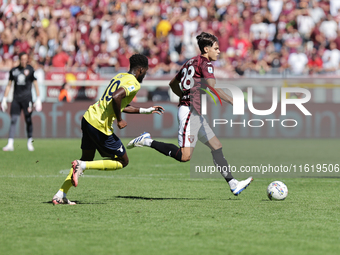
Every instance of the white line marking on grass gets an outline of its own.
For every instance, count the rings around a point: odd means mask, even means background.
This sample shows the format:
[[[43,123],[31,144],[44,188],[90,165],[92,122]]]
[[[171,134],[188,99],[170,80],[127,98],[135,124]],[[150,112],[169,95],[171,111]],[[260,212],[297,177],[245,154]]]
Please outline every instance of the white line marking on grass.
[[[158,174],[139,174],[135,176],[164,176],[179,175],[183,176],[183,175],[185,176],[189,174],[185,173],[165,173],[161,174],[162,173]],[[60,174],[69,174],[70,170],[66,170],[68,169],[59,171]],[[85,175],[83,176],[87,176],[89,175]],[[125,174],[124,176],[126,176]],[[130,174],[129,176],[131,176]]]
[[[155,164],[157,165],[152,165],[150,166],[160,167],[164,167],[167,166],[165,167],[172,166],[177,166],[177,168],[179,164]]]
[[[154,178],[138,176],[125,176],[121,175],[107,176],[87,175],[83,175],[82,178],[96,178],[113,179],[128,179],[145,180],[156,180],[154,179],[161,180],[182,180],[197,181],[201,181],[204,179],[199,179],[181,178],[166,178],[158,177]]]
[[[61,176],[59,175],[18,175],[20,176],[13,175],[9,175],[7,176],[0,176],[0,178],[58,178]]]
[[[170,173],[171,174],[167,173],[165,174],[150,174],[150,176],[155,175],[153,176],[160,175],[186,175],[186,173],[172,173],[174,174]],[[69,174],[70,170],[71,169],[63,169],[65,170],[60,170],[59,173],[62,174]],[[160,167],[164,167],[164,165],[155,165],[153,166]],[[140,174],[139,176],[141,176]],[[147,176],[149,176],[148,174]]]
[[[153,174],[137,175],[131,176],[133,175],[120,175],[116,174],[112,175],[89,175],[85,174],[79,178],[92,178],[115,179],[126,179],[147,180],[167,180],[174,181],[172,180],[183,181],[201,181],[205,180],[210,181],[220,181],[224,179],[220,178],[180,178],[180,176],[186,177],[189,175],[186,173],[172,173],[168,174]],[[5,176],[5,175],[0,176],[0,178],[59,178],[62,176],[60,175],[9,175]],[[319,182],[329,183],[333,183],[335,178],[326,179],[318,178]],[[253,181],[258,182],[268,182],[268,179],[257,178]],[[68,174],[70,170],[61,170],[60,173],[62,174],[66,173]],[[291,180],[299,179],[300,181],[304,181],[304,178],[295,178]],[[163,176],[174,176],[174,178],[162,177]]]
[[[68,174],[70,171],[70,169],[65,169],[67,170],[62,170],[58,173],[63,174]]]
[[[180,178],[167,178],[157,177],[158,175],[152,178],[155,174],[145,175],[135,175],[137,176],[125,175],[85,175],[85,174],[79,178],[94,178],[115,179],[126,179],[147,180],[155,180],[153,179],[161,180],[179,180],[179,181],[183,180],[192,181],[202,181],[203,179]],[[10,175],[6,176],[2,175],[0,178],[60,178],[60,175]],[[172,174],[174,175],[187,175],[185,174]],[[171,174],[167,174],[170,175],[172,175]],[[215,179],[210,179],[213,180]]]
[[[180,178],[162,178],[158,177],[154,178],[143,177],[135,176],[126,176],[120,175],[108,176],[88,175],[84,175],[79,178],[95,178],[114,179],[128,179],[147,180],[156,180],[154,179],[161,180],[171,180],[169,181],[177,180],[182,181],[180,180],[197,181],[201,181],[204,179],[200,179]],[[24,175],[18,176],[10,175],[8,176],[0,176],[0,178],[60,178],[60,175],[36,175],[26,176],[28,175],[22,176]]]

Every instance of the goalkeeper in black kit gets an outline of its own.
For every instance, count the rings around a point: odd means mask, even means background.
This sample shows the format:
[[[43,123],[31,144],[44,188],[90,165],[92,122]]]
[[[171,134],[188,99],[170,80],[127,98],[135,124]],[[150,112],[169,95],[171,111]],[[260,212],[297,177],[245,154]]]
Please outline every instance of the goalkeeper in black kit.
[[[5,90],[3,98],[1,102],[1,109],[4,113],[8,107],[7,102],[7,98],[10,92],[13,82],[14,84],[14,88],[13,99],[10,110],[11,120],[8,143],[4,148],[3,146],[3,151],[14,151],[14,137],[16,128],[16,124],[19,118],[22,110],[25,118],[27,135],[28,140],[27,143],[27,147],[29,151],[34,151],[32,134],[33,132],[32,116],[33,106],[37,112],[41,111],[42,107],[38,85],[34,74],[34,70],[32,66],[28,64],[28,57],[27,53],[23,52],[19,54],[19,58],[20,62],[19,66],[12,68],[9,73],[9,80]],[[33,105],[32,98],[32,84],[34,84],[35,89],[37,97]]]

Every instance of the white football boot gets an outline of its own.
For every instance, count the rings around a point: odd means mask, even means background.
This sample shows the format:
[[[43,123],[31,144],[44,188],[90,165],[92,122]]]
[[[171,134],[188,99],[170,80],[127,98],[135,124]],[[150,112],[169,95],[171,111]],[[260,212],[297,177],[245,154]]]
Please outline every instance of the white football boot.
[[[74,160],[72,163],[73,173],[71,178],[71,182],[74,187],[76,187],[78,186],[78,182],[79,176],[83,175],[84,170],[82,169],[81,164],[82,161],[80,160]]]
[[[73,202],[72,202],[65,197],[61,198],[56,195],[55,194],[52,200],[53,205],[64,204],[74,205],[77,203]]]
[[[151,137],[150,133],[145,132],[143,133],[139,136],[132,140],[127,144],[127,149],[131,149],[135,147],[143,147],[144,145],[144,143],[143,143],[145,139],[151,139]]]
[[[245,180],[241,181],[236,181],[235,179],[236,182],[231,185],[230,184],[231,192],[236,196],[237,196],[244,190],[248,187],[253,180],[253,179],[254,178],[250,177]]]
[[[13,145],[11,145],[7,144],[6,146],[1,149],[4,151],[14,151],[14,149]]]
[[[7,145],[1,149],[4,151],[14,151],[14,140],[13,138],[9,138],[8,141]]]
[[[27,145],[28,151],[34,151],[33,143],[33,139],[31,138],[29,138],[27,142]]]

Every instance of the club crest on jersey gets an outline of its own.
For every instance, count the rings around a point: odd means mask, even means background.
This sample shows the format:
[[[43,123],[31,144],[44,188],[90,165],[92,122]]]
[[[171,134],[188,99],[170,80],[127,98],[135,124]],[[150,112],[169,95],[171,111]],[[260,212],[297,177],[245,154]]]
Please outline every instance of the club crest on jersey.
[[[24,75],[27,76],[29,75],[29,70],[27,69],[24,70]]]
[[[213,73],[213,68],[212,67],[208,67],[207,69],[209,73]]]
[[[117,151],[119,151],[123,153],[123,148],[121,144],[120,148],[117,149]]]
[[[188,135],[188,139],[190,143],[193,143],[195,139],[195,136],[193,135]]]
[[[135,86],[133,85],[129,87],[128,88],[129,92],[132,92],[135,88]]]

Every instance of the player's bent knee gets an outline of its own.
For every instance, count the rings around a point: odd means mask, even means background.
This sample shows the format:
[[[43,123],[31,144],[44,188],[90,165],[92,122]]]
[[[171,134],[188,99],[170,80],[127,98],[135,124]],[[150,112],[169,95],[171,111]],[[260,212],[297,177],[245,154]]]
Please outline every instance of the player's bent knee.
[[[126,157],[119,157],[121,158],[116,158],[112,160],[117,161],[121,163],[123,168],[127,166],[129,163],[129,159]]]
[[[12,115],[11,118],[11,125],[15,125],[16,124],[18,119],[19,119],[19,115]]]
[[[127,166],[129,164],[129,160],[122,162],[123,168]]]

